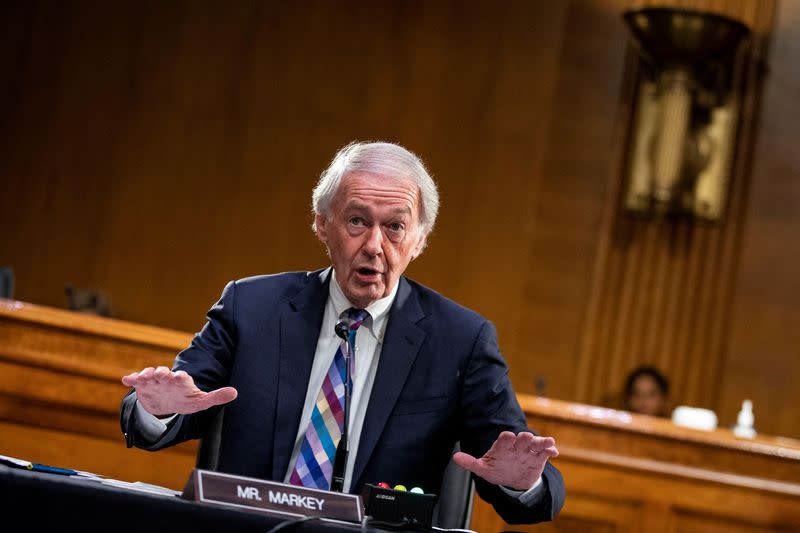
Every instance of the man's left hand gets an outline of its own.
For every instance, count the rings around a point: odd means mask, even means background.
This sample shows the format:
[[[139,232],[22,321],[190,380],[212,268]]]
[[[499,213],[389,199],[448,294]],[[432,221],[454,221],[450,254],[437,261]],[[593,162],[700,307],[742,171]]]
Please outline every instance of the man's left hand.
[[[551,437],[545,437],[535,436],[528,432],[522,432],[516,435],[512,432],[503,431],[483,457],[479,459],[462,452],[458,452],[452,457],[456,464],[493,484],[505,486],[512,489],[525,491],[531,488],[541,476],[548,458],[557,457],[559,453],[555,446],[555,440]]]

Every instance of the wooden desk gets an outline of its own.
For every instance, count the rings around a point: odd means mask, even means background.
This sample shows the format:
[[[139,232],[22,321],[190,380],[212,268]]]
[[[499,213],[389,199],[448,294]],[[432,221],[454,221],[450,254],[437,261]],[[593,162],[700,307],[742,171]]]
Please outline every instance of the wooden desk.
[[[114,487],[83,479],[8,468],[0,464],[0,501],[13,503],[11,507],[19,527],[12,529],[32,533],[72,532],[89,533],[132,533],[159,532],[182,533],[265,533],[291,517],[269,515],[246,510],[216,507],[208,504]],[[284,529],[288,533],[353,533],[361,531],[360,526],[315,520]],[[390,533],[386,529],[368,527],[366,533]]]
[[[477,501],[472,524],[477,531],[553,531],[608,532],[614,531],[681,532],[733,532],[800,531],[800,441],[761,436],[751,440],[737,438],[727,429],[705,432],[676,426],[668,420],[551,399],[520,396],[520,402],[528,417],[530,426],[542,434],[554,436],[561,455],[554,462],[564,475],[567,489],[566,505],[555,523],[532,527],[506,525],[484,502]]]
[[[171,365],[176,353],[190,343],[190,334],[8,300],[0,299],[0,453],[42,463],[99,473],[116,479],[148,482],[180,490],[193,466],[197,443],[186,443],[158,453],[126,448],[119,424],[119,404],[126,391],[120,380],[123,375],[148,366]]]
[[[472,526],[476,531],[605,531],[706,532],[800,531],[800,443],[796,440],[762,437],[751,440],[736,439],[728,430],[702,432],[674,426],[670,421],[556,400],[521,396],[520,401],[533,429],[556,437],[561,456],[554,461],[566,478],[567,504],[555,523],[531,527],[505,525],[485,503],[477,501]],[[176,353],[190,343],[190,334],[0,299],[0,454],[100,473],[116,479],[148,482],[180,490],[194,463],[196,444],[189,443],[155,453],[125,448],[118,421],[118,407],[126,388],[119,383],[122,375],[147,366],[170,365]]]

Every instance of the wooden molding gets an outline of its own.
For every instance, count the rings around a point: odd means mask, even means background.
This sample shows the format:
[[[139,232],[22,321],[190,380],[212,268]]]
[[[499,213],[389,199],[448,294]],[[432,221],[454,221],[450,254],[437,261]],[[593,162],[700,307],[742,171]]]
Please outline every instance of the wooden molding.
[[[670,420],[596,406],[527,395],[518,395],[519,403],[528,417],[558,420],[565,423],[575,423],[668,439],[672,441],[707,445],[749,453],[796,461],[800,461],[800,440],[781,437],[758,436],[753,439],[737,438],[730,430],[719,428],[709,432],[674,425]]]
[[[100,337],[105,337],[117,340],[122,340],[176,350],[186,347],[191,339],[191,334],[163,328],[135,323],[116,319],[78,313],[19,301],[0,298],[0,320],[7,319],[57,328],[74,332],[81,332]]]

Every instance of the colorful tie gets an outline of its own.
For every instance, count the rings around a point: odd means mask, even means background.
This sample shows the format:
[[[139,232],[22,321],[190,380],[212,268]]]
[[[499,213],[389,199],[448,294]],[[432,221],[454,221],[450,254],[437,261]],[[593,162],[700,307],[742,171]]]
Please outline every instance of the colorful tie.
[[[326,490],[330,488],[333,466],[337,447],[343,430],[344,420],[344,399],[345,391],[344,384],[346,377],[344,352],[347,348],[343,341],[337,350],[318,395],[290,480],[290,484]],[[351,322],[349,336],[353,340],[356,331],[369,315],[366,310],[351,308],[346,313]]]

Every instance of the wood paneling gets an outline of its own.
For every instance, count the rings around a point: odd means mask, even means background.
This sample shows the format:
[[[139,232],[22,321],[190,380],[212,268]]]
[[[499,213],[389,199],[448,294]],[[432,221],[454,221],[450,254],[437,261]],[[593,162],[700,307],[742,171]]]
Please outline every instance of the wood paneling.
[[[15,266],[19,299],[63,307],[65,283],[108,290],[115,317],[193,331],[228,280],[259,273],[324,267],[325,253],[310,231],[310,189],[336,149],[354,139],[383,138],[403,142],[424,157],[441,184],[444,210],[428,251],[410,270],[421,280],[491,316],[499,316],[504,304],[495,295],[507,294],[518,308],[517,289],[527,271],[519,261],[519,226],[535,192],[537,163],[542,154],[565,5],[516,3],[487,9],[483,2],[199,3],[138,2],[112,6],[81,2],[68,6],[46,1],[20,3],[8,9],[15,51],[0,68],[17,73],[9,86],[16,96],[2,103],[7,115],[0,172],[7,192],[0,199],[0,263]],[[493,265],[489,273],[476,264]]]
[[[719,411],[722,420],[732,420],[745,397],[753,400],[757,430],[770,434],[800,435],[800,328],[800,239],[800,153],[797,149],[800,91],[800,2],[779,2],[763,97],[758,136],[753,156],[752,183],[744,219],[741,256],[732,310],[729,348],[726,362],[720,373]]]
[[[629,370],[643,364],[655,365],[663,370],[672,384],[673,403],[703,406],[720,412],[722,425],[732,424],[748,386],[739,388],[735,397],[720,397],[724,381],[719,378],[731,368],[730,355],[738,350],[732,327],[735,305],[738,295],[737,280],[742,264],[742,244],[751,215],[748,211],[749,195],[754,179],[752,173],[760,109],[768,28],[773,19],[774,4],[769,2],[745,5],[737,2],[650,2],[635,2],[636,5],[672,5],[707,9],[743,20],[758,30],[749,45],[743,80],[742,118],[729,191],[729,201],[724,223],[719,225],[661,219],[641,220],[624,215],[617,206],[619,180],[613,181],[605,200],[605,209],[597,236],[599,241],[583,326],[575,380],[575,398],[589,403],[614,405]],[[762,410],[761,426],[767,433],[797,435],[800,430],[794,422],[779,422],[778,417]],[[763,383],[760,390],[775,404],[785,393],[785,389],[771,389]],[[790,366],[791,380],[800,377],[786,353],[782,367]],[[791,289],[792,281],[784,279],[779,281],[783,290]],[[796,229],[796,222],[785,216],[781,222]],[[794,290],[790,298],[798,307],[800,292]],[[749,309],[748,299],[740,300],[738,305]],[[622,112],[619,120],[629,122],[629,114]],[[630,102],[630,93],[623,91],[622,99]],[[791,343],[779,342],[789,351]],[[775,373],[776,384],[784,380]],[[753,365],[759,356],[751,354]]]
[[[672,394],[684,404],[716,408],[718,377],[727,352],[733,284],[738,266],[744,207],[749,186],[750,149],[755,121],[755,105],[758,101],[757,82],[757,67],[752,66],[747,100],[743,104],[739,154],[736,159],[729,191],[730,200],[724,224],[709,224],[686,220],[654,219],[637,219],[620,211],[612,198],[606,204],[607,214],[612,220],[605,230],[608,236],[600,253],[594,280],[595,297],[590,303],[579,362],[576,387],[578,399],[589,403],[609,404],[609,391],[621,390],[626,373],[640,365],[649,364],[665,370],[672,387]]]
[[[94,437],[84,434],[47,429],[24,424],[0,421],[0,446],[3,450],[3,454],[49,465],[55,465],[100,474],[113,479],[135,482],[140,481],[170,488],[174,490],[182,490],[194,466],[196,446],[189,444],[173,449],[152,453],[137,449],[126,450],[123,442]]]
[[[188,345],[191,336],[184,333],[110,319],[95,317],[13,301],[0,299],[0,453],[33,461],[84,470],[128,481],[144,481],[181,490],[194,464],[197,443],[183,444],[156,454],[126,448],[119,424],[119,404],[126,391],[120,380],[123,375],[146,366],[170,365],[176,352]]]
[[[559,56],[559,67],[555,74],[556,89],[551,103],[552,109],[541,165],[542,178],[525,227],[530,229],[523,243],[525,274],[518,290],[524,296],[519,313],[508,313],[515,326],[509,352],[512,378],[518,391],[533,392],[536,376],[542,376],[547,396],[571,398],[574,394],[579,342],[592,283],[593,258],[599,251],[598,230],[604,211],[604,200],[613,184],[614,169],[618,166],[620,138],[624,133],[617,119],[625,55],[625,31],[620,15],[623,2],[571,2],[564,24],[564,35]]]

